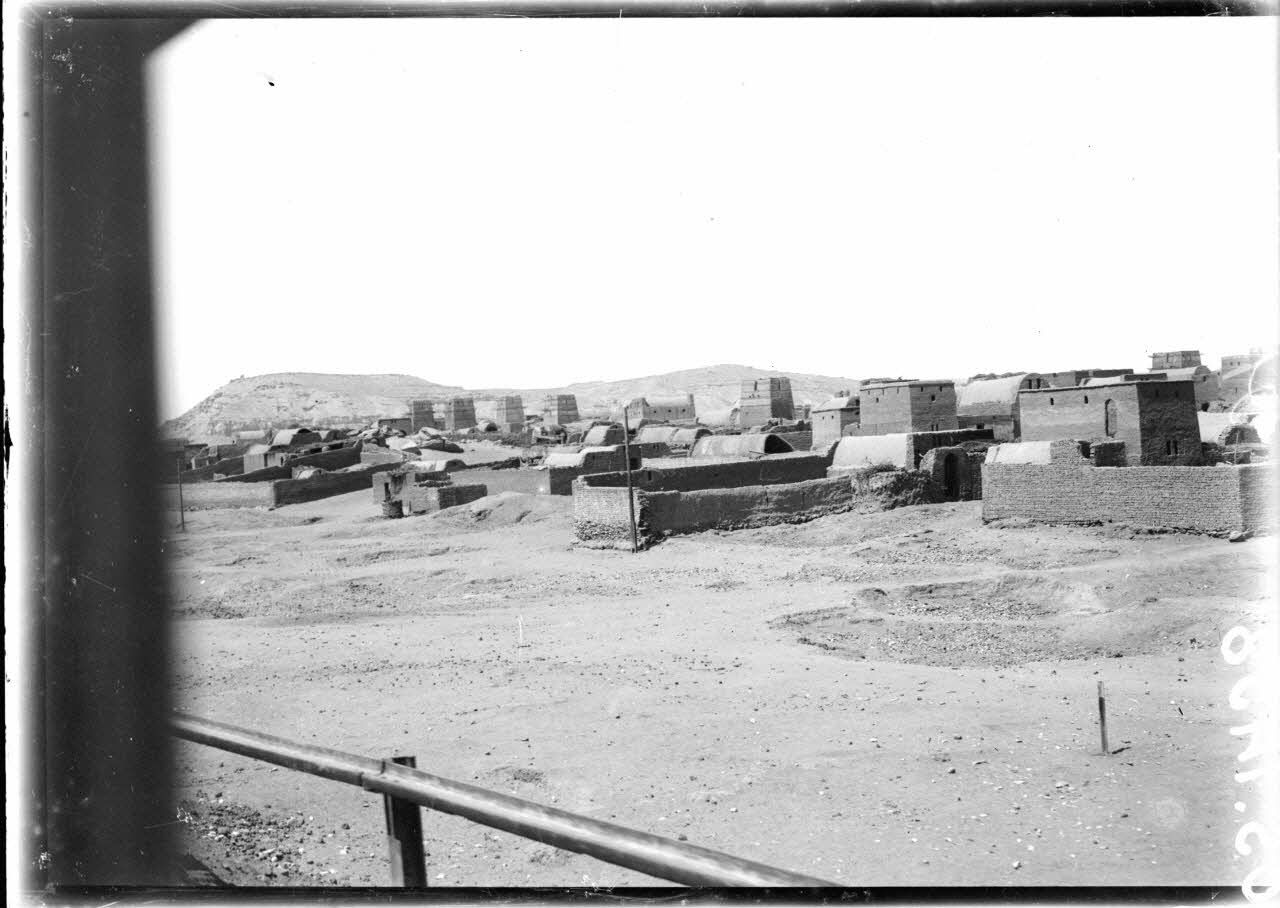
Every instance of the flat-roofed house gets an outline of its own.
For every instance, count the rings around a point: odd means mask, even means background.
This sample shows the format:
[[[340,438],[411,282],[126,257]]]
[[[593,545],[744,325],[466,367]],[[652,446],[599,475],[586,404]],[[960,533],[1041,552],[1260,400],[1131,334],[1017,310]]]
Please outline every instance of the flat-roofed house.
[[[811,413],[812,436],[811,447],[816,450],[821,449],[839,440],[847,427],[859,425],[859,400],[857,394],[843,389],[834,396],[812,408]]]
[[[858,429],[850,434],[873,435],[930,431],[949,431],[958,429],[954,381],[921,379],[863,383],[858,392],[860,421]]]
[[[1193,383],[1188,381],[1128,381],[1116,379],[1108,382],[1096,381],[1082,387],[1023,390],[1018,393],[1023,442],[1071,440],[1089,442],[1122,441],[1129,465],[1197,465],[1203,462]]]

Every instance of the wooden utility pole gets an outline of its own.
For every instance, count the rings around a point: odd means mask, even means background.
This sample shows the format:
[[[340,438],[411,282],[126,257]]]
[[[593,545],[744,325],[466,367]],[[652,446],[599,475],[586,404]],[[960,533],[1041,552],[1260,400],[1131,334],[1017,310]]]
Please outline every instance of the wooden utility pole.
[[[624,429],[624,455],[626,462],[626,474],[631,542],[631,549],[633,553],[638,552],[638,537],[634,501],[629,439],[630,433],[628,412],[629,402],[624,402],[622,410]]]
[[[183,459],[185,451],[179,451],[177,454],[177,478],[179,505],[180,521],[181,530],[185,531],[185,508],[183,498],[182,474],[184,463]]]

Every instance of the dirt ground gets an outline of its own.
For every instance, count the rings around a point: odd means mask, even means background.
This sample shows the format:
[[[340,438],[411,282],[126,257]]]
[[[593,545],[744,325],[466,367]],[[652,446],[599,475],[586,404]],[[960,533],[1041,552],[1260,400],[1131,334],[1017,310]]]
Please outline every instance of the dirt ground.
[[[571,546],[572,499],[526,494],[528,474],[505,476],[479,503],[433,515],[386,521],[368,491],[284,508],[193,511],[169,540],[177,614],[177,706],[193,714],[368,756],[412,755],[431,772],[849,885],[1233,885],[1252,866],[1233,849],[1242,787],[1232,777],[1243,742],[1227,730],[1241,721],[1226,700],[1242,669],[1225,664],[1217,645],[1236,623],[1276,629],[1268,601],[1274,541],[1145,534],[1121,527],[983,526],[977,501],[827,517],[802,525],[673,538],[639,555]],[[250,885],[386,885],[389,881],[382,804],[370,793],[203,747],[178,745],[185,848],[228,883]],[[427,863],[431,885],[617,886],[658,881],[448,816],[425,812]],[[1099,752],[1097,681],[1106,682],[1112,755]]]

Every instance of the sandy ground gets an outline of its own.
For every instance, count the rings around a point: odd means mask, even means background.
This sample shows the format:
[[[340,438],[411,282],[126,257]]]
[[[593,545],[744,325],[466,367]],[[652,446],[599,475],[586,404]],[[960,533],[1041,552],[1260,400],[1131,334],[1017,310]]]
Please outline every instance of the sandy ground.
[[[571,546],[571,499],[520,494],[525,476],[512,475],[477,505],[401,520],[382,520],[369,492],[274,510],[220,509],[187,514],[187,530],[171,536],[178,631],[178,706],[197,715],[374,757],[413,754],[428,771],[850,885],[1236,885],[1250,866],[1232,847],[1242,787],[1232,777],[1243,744],[1227,730],[1241,720],[1226,698],[1242,669],[1226,665],[1217,647],[1224,631],[1239,622],[1274,627],[1264,587],[1275,541],[1136,534],[1125,528],[985,527],[977,503],[920,506],[880,514],[831,516],[802,525],[674,538],[638,555]],[[255,885],[386,885],[389,881],[381,799],[362,791],[184,742],[178,752],[186,849],[229,883]],[[655,883],[647,877],[436,813],[423,813],[432,885],[618,885]],[[1095,700],[1098,680],[1107,687],[1113,755],[1100,754]]]

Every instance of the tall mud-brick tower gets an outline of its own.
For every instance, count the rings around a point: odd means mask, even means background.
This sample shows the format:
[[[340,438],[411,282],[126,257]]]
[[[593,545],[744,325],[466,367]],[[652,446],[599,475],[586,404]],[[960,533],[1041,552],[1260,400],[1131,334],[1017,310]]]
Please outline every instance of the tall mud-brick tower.
[[[524,427],[524,408],[521,396],[505,396],[494,399],[494,420],[502,431],[509,432],[520,432]]]
[[[544,399],[544,419],[547,423],[561,426],[578,421],[579,414],[576,396],[571,394],[549,395]]]
[[[760,377],[762,378],[742,380],[739,402],[739,425],[744,428],[763,424],[772,418],[794,419],[794,405],[789,377]]]
[[[477,423],[473,398],[467,397],[454,397],[447,402],[445,412],[445,431],[454,431],[474,427]]]
[[[423,428],[438,428],[434,413],[434,401],[429,399],[415,399],[410,402],[411,424],[413,432]]]

